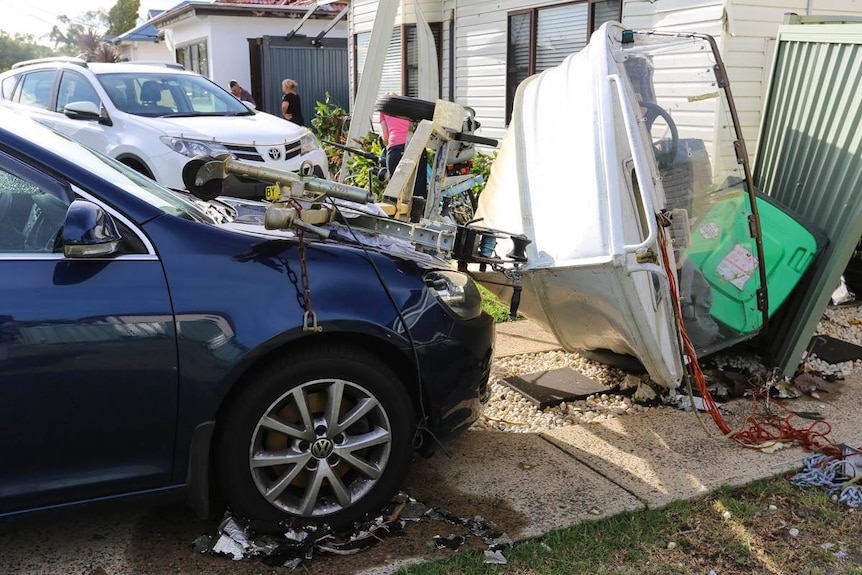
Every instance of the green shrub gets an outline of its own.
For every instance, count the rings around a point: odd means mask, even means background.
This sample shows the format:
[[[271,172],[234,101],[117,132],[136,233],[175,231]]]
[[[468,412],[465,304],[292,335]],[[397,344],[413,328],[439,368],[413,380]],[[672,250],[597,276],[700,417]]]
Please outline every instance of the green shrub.
[[[336,174],[341,167],[343,152],[339,148],[329,145],[325,141],[334,142],[338,144],[345,144],[350,124],[350,114],[338,104],[332,102],[327,91],[324,102],[317,101],[315,107],[315,115],[311,120],[312,126],[321,142],[328,159],[330,174]]]
[[[351,153],[347,168],[348,174],[345,179],[345,183],[359,187],[369,189],[369,176],[371,180],[371,189],[379,201],[382,197],[387,181],[381,181],[370,172],[372,168],[381,167],[380,162]],[[350,146],[372,154],[379,158],[384,152],[383,144],[379,135],[373,132],[369,132],[362,139],[352,142]]]
[[[490,178],[491,166],[496,159],[498,152],[495,150],[488,154],[483,153],[477,150],[473,159],[471,174],[483,176],[483,182],[473,186],[472,191],[473,196],[476,200],[481,193]]]

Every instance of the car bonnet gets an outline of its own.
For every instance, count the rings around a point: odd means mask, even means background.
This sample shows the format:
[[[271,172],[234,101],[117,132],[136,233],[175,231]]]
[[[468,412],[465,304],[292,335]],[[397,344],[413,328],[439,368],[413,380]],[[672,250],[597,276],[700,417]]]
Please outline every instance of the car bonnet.
[[[253,114],[242,116],[197,116],[153,119],[167,135],[199,140],[262,146],[269,145],[276,145],[297,140],[308,130],[269,114],[257,112]]]

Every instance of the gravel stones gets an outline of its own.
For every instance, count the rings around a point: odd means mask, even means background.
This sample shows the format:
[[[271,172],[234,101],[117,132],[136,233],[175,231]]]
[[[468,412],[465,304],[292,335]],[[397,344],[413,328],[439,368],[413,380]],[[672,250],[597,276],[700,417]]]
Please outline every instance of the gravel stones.
[[[474,425],[473,429],[520,433],[534,433],[570,425],[598,423],[621,416],[636,415],[657,408],[645,406],[635,402],[631,392],[649,381],[648,375],[638,376],[588,360],[578,354],[556,350],[496,358],[490,380],[491,396],[480,417]],[[525,375],[567,367],[571,368],[607,387],[607,393],[594,394],[584,400],[564,402],[541,411],[528,399],[501,381],[507,377]],[[827,335],[862,346],[862,319],[859,305],[829,306],[817,327],[815,335]],[[769,372],[757,356],[749,355],[719,354],[706,360],[719,369],[731,369],[743,372],[752,377],[766,379]],[[862,359],[834,365],[826,363],[815,355],[807,355],[803,361],[806,371],[818,371],[826,375],[840,375],[862,372]]]
[[[625,381],[632,387],[639,378],[621,371],[588,360],[577,354],[557,350],[538,353],[517,355],[495,359],[494,368],[490,380],[491,396],[480,418],[473,426],[477,429],[511,432],[533,433],[558,427],[583,423],[596,423],[622,415],[640,413],[650,409],[633,402],[630,397],[609,391]],[[556,369],[570,367],[606,386],[609,392],[591,395],[584,400],[567,402],[539,411],[532,402],[516,391],[501,382],[502,378]]]

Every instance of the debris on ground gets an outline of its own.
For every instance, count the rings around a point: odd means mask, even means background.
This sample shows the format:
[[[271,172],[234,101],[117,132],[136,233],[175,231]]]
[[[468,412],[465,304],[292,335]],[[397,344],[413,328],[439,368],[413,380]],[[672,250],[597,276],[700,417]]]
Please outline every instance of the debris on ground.
[[[813,372],[802,372],[791,380],[792,384],[802,393],[810,396],[816,399],[820,399],[822,393],[834,393],[838,384],[834,381],[830,382],[822,377],[818,374]]]
[[[385,538],[401,533],[407,523],[425,520],[445,522],[454,525],[465,526],[470,532],[466,535],[435,535],[429,544],[440,549],[457,550],[466,543],[469,536],[478,537],[487,547],[486,562],[507,563],[501,551],[512,546],[513,540],[492,522],[480,517],[460,518],[442,508],[430,508],[402,492],[395,496],[383,513],[365,521],[356,523],[353,530],[347,533],[335,533],[328,525],[302,524],[297,523],[259,524],[237,517],[228,510],[220,524],[217,537],[202,535],[193,541],[191,547],[193,552],[224,556],[234,560],[257,559],[270,566],[282,566],[294,569],[312,560],[316,554],[349,555],[362,552]]]
[[[703,398],[696,396],[690,397],[686,395],[678,395],[676,404],[678,408],[684,411],[692,411],[692,404],[699,411],[706,412],[707,408],[704,404]],[[721,403],[715,402],[716,407],[721,407]]]
[[[841,275],[838,287],[832,293],[830,301],[834,305],[839,305],[849,303],[855,301],[855,295],[849,288],[846,283],[844,276]]]
[[[803,470],[790,479],[791,484],[804,488],[820,487],[825,488],[833,500],[844,503],[850,507],[862,507],[862,491],[859,484],[862,479],[862,451],[847,445],[838,445],[841,451],[840,455],[829,455],[821,453],[808,454],[803,460]]]

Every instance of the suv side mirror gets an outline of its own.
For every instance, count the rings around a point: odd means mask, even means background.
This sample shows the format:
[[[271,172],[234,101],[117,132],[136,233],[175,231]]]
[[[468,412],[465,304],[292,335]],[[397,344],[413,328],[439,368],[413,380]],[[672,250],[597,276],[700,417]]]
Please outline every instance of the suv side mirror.
[[[63,245],[65,257],[74,258],[88,258],[109,256],[117,252],[122,238],[112,217],[99,206],[86,200],[74,200],[67,210],[63,230]]]
[[[71,119],[76,120],[96,120],[100,123],[109,126],[113,124],[104,107],[89,101],[76,101],[66,104],[63,110],[64,114]]]

